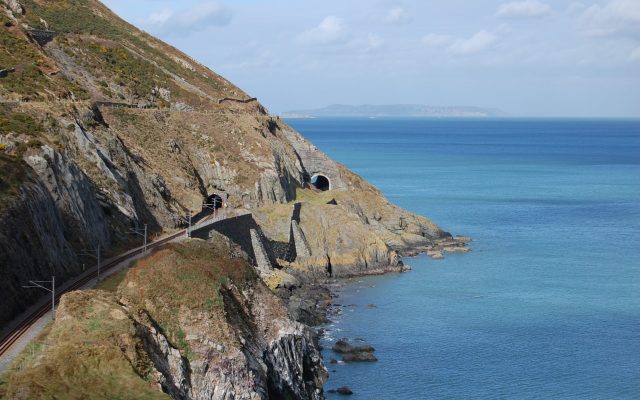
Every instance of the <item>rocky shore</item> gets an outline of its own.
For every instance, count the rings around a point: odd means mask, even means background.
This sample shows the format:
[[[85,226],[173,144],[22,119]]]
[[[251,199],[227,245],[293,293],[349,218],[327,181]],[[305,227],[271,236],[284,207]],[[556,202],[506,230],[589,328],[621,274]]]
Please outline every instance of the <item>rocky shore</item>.
[[[342,314],[349,305],[339,303],[340,292],[350,278],[355,278],[359,276],[378,275],[409,272],[412,268],[400,259],[397,265],[378,268],[365,273],[339,278],[329,278],[311,283],[306,283],[299,286],[286,289],[281,288],[276,293],[285,300],[292,318],[314,329],[316,335],[315,340],[320,350],[319,339],[326,334],[321,326],[330,323],[332,319]],[[442,260],[447,253],[466,253],[470,251],[469,244],[473,239],[463,236],[456,236],[451,238],[442,239],[429,246],[404,249],[402,253],[405,257],[414,257],[420,254],[424,254],[435,260]],[[378,362],[374,347],[361,338],[341,338],[333,345],[332,350],[342,355],[341,361],[346,363],[361,362]],[[347,386],[338,388],[328,389],[327,392],[350,396],[354,392]],[[325,365],[337,364],[339,360],[332,358],[324,360]],[[376,304],[369,304],[368,308],[376,308]]]
[[[348,279],[360,276],[379,275],[409,272],[412,268],[400,259],[397,264],[368,270],[363,273],[356,273],[338,278],[332,278],[316,279],[311,282],[303,283],[299,285],[286,288],[278,288],[276,293],[286,301],[290,313],[294,319],[311,327],[318,327],[329,322],[332,317],[342,312],[343,305],[336,302],[339,297],[338,293]],[[443,259],[445,253],[465,253],[470,252],[469,243],[473,240],[469,237],[458,236],[436,241],[434,245],[421,248],[404,249],[402,253],[404,257],[413,257],[421,254],[425,254],[435,260]],[[322,328],[318,332],[322,335]]]

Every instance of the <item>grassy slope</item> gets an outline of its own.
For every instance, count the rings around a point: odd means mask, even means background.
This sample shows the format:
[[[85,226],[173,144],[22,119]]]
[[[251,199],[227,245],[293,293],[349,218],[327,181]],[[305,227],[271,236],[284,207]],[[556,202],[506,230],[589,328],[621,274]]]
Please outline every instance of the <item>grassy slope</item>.
[[[185,326],[199,322],[209,326],[208,336],[212,339],[227,345],[233,344],[232,334],[226,326],[221,289],[231,283],[241,287],[255,281],[256,276],[253,270],[244,259],[229,259],[224,245],[219,245],[197,241],[170,246],[137,263],[119,286],[118,294],[125,297],[134,308],[148,312],[172,343],[176,345],[184,355],[191,359],[193,355],[192,350],[185,339]]]
[[[75,399],[101,398],[112,399],[169,399],[149,382],[144,381],[151,369],[151,362],[141,350],[142,346],[140,339],[135,336],[135,327],[119,306],[115,297],[104,292],[84,291],[66,295],[60,305],[57,320],[50,330],[36,340],[14,363],[13,370],[1,378],[0,397],[8,399],[50,399],[54,398]]]
[[[80,399],[97,398],[120,399],[168,399],[154,384],[155,370],[143,347],[132,320],[133,316],[143,321],[150,317],[187,359],[196,357],[185,336],[186,324],[201,325],[207,329],[207,337],[230,348],[237,345],[232,330],[227,326],[221,289],[232,283],[241,288],[256,281],[256,277],[250,266],[242,259],[229,259],[227,246],[195,241],[185,243],[169,245],[137,263],[124,276],[120,275],[103,286],[111,291],[98,290],[74,292],[63,296],[55,323],[38,338],[14,363],[10,372],[0,378],[0,398],[15,399]],[[120,304],[127,303],[127,310]]]
[[[79,60],[83,67],[88,64],[89,69],[97,69],[106,81],[120,82],[134,93],[141,97],[149,95],[154,87],[168,86],[178,98],[193,106],[210,108],[217,106],[215,99],[235,94],[239,97],[247,96],[227,81],[174,48],[135,28],[118,17],[98,1],[88,0],[22,0],[26,12],[21,21],[36,29],[47,29],[63,34],[55,40],[66,46],[65,51],[88,56]],[[0,79],[5,94],[21,94],[35,100],[45,99],[45,92],[51,91],[54,81],[60,81],[63,89],[71,89],[72,84],[60,76],[48,77],[37,69],[45,66],[52,70],[56,67],[38,47],[27,41],[21,28],[4,26],[0,31],[0,43],[7,53],[0,52],[0,67],[10,67],[16,65],[24,65],[26,71],[33,74],[31,85],[18,84],[15,73],[11,79]],[[168,76],[178,75],[198,90],[192,91],[179,88]],[[10,20],[3,15],[3,25]],[[40,20],[46,21],[46,27]]]

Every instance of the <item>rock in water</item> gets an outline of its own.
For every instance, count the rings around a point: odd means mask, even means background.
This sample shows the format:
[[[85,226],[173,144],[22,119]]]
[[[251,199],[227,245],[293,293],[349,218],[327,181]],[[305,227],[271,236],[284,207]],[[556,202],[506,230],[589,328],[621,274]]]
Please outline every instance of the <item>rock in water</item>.
[[[371,353],[375,352],[375,348],[369,345],[358,346],[354,346],[350,344],[345,340],[338,340],[332,348],[334,352],[346,354],[359,353]]]
[[[376,356],[371,353],[367,352],[355,352],[357,353],[353,353],[345,354],[343,357],[343,361],[346,362],[377,362],[378,360]]]
[[[333,351],[339,353],[349,353],[353,351],[353,346],[351,345],[347,342],[343,340],[338,340],[334,345],[332,348]]]
[[[342,395],[352,395],[353,393],[353,391],[349,388],[350,387],[344,386],[337,389],[336,392]]]

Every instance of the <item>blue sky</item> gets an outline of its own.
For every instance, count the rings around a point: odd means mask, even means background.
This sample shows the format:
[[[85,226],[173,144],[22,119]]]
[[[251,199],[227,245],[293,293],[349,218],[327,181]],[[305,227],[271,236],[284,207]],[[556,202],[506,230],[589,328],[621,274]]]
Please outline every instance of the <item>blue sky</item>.
[[[272,112],[319,107],[331,104],[378,104],[415,103],[438,106],[466,105],[499,108],[515,116],[543,116],[640,117],[640,0],[526,0],[522,1],[466,0],[427,1],[421,0],[234,0],[180,0],[104,0],[105,4],[128,21],[176,46],[259,99]]]

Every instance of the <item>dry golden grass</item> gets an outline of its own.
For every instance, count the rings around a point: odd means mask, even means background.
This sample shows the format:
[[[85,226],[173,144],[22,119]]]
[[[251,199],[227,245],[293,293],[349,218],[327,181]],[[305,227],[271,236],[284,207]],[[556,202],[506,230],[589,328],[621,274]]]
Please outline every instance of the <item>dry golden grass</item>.
[[[146,380],[151,370],[151,362],[141,350],[142,346],[133,324],[112,295],[98,291],[79,291],[63,296],[58,313],[59,317],[53,326],[35,341],[36,349],[26,349],[27,358],[18,358],[9,373],[4,376],[0,388],[0,398],[11,399],[160,399],[169,398]]]
[[[254,271],[244,259],[229,259],[226,246],[195,240],[183,243],[169,245],[137,263],[129,272],[118,288],[118,294],[124,297],[135,307],[148,313],[176,347],[188,358],[195,356],[185,337],[185,325],[194,331],[203,330],[213,339],[226,344],[232,344],[235,340],[226,323],[222,290],[232,283],[241,288],[253,283],[257,277]],[[212,327],[205,330],[204,326]]]
[[[153,382],[153,364],[145,352],[132,317],[146,323],[155,323],[182,355],[192,360],[199,356],[197,344],[188,343],[186,332],[199,334],[233,349],[239,347],[234,331],[227,323],[221,291],[232,287],[245,288],[256,283],[257,276],[244,259],[231,259],[226,245],[193,240],[180,244],[168,245],[136,263],[130,270],[116,274],[100,284],[101,290],[78,291],[63,295],[55,323],[38,338],[16,361],[8,373],[0,377],[0,399],[168,399]],[[129,305],[125,310],[120,301]]]

